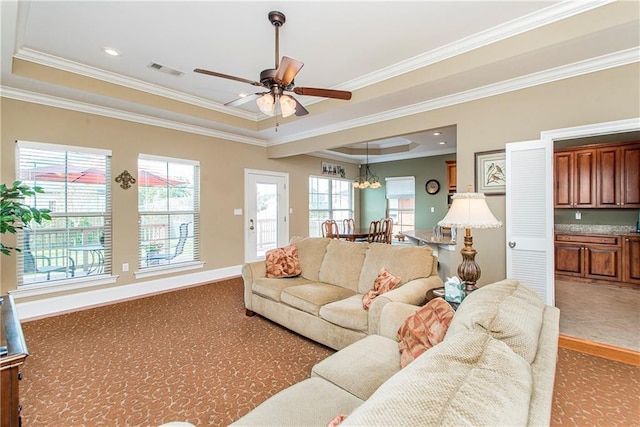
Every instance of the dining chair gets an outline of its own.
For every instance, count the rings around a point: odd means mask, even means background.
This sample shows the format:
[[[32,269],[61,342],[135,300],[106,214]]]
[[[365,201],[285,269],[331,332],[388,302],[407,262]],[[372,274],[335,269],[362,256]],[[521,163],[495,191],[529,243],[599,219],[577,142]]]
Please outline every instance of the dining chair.
[[[355,223],[353,218],[348,218],[343,220],[343,232],[347,234],[352,233],[355,231]]]
[[[372,242],[380,242],[381,240],[381,225],[380,221],[375,221],[375,220],[370,223],[368,236],[367,241],[371,243]]]
[[[322,223],[322,235],[323,237],[327,237],[335,239],[340,239],[339,228],[336,221],[334,220],[327,220]]]
[[[381,220],[381,241],[384,243],[391,244],[392,242],[393,219],[391,218],[385,218]]]
[[[161,261],[168,261],[172,260],[183,253],[185,244],[188,237],[188,229],[189,223],[181,223],[179,230],[179,239],[174,251],[171,253],[155,253],[151,252],[147,253],[147,265],[157,265]]]

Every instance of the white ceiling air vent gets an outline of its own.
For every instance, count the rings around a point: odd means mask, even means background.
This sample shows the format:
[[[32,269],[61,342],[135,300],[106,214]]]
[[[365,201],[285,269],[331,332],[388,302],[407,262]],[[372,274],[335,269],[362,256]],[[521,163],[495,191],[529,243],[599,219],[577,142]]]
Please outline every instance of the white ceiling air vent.
[[[180,77],[185,73],[183,72],[178,70],[155,62],[151,62],[148,67],[164,73],[179,77]]]

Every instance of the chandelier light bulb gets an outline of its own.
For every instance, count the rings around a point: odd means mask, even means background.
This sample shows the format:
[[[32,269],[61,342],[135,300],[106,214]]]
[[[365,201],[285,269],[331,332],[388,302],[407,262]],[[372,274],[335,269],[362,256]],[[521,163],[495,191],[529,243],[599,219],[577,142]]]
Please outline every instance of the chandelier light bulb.
[[[282,114],[283,115],[281,116],[285,118],[290,116],[295,113],[296,108],[296,104],[294,100],[289,96],[285,95],[282,95],[279,97],[280,101],[280,106]]]
[[[267,115],[272,116],[274,115],[274,98],[271,93],[267,93],[262,96],[256,100],[256,102],[261,112]]]

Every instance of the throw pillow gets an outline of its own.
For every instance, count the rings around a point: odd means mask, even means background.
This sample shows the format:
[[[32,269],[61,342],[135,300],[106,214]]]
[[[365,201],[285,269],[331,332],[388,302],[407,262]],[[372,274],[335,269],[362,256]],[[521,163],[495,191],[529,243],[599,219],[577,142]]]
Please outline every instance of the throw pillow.
[[[398,331],[399,347],[401,355],[401,369],[406,366],[427,350],[439,343],[443,340],[448,328],[455,313],[451,305],[442,298],[438,297],[431,300],[424,307],[420,309],[413,315],[408,317]]]
[[[401,278],[395,276],[390,273],[383,267],[380,271],[376,279],[375,279],[373,288],[363,295],[363,306],[365,310],[368,310],[372,302],[378,295],[382,294],[391,290],[401,282]]]
[[[347,415],[343,414],[339,414],[330,421],[327,427],[336,427],[343,421],[347,418]]]
[[[301,274],[301,270],[297,252],[297,248],[294,244],[280,248],[278,248],[267,251],[265,255],[266,265],[266,277],[270,278],[285,277],[293,277]]]

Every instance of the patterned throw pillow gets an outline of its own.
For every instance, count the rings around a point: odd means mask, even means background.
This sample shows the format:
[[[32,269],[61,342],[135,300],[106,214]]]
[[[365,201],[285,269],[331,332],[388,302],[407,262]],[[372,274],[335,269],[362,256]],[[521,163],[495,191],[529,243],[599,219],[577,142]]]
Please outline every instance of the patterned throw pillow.
[[[296,245],[290,245],[285,247],[273,249],[266,252],[266,277],[270,278],[287,277],[293,277],[301,274],[300,262],[299,262]]]
[[[443,340],[455,312],[449,303],[448,303],[441,297],[433,299],[420,309],[413,315],[408,317],[398,331],[399,347],[401,355],[401,367],[403,368],[427,350],[439,343]]]
[[[336,427],[343,421],[347,418],[347,415],[343,414],[339,414],[330,421],[327,427]]]
[[[374,287],[365,294],[363,296],[363,306],[365,310],[368,310],[370,306],[373,301],[377,296],[382,294],[391,290],[401,282],[401,278],[395,276],[390,273],[383,267],[380,271],[377,277],[374,282]]]

